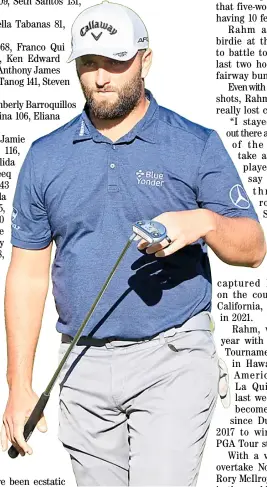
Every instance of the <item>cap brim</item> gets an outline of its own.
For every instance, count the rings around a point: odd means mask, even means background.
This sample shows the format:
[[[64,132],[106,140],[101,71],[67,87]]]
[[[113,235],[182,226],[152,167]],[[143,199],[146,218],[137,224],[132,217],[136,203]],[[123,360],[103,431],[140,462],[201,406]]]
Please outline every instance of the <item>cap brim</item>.
[[[100,48],[100,49],[95,48],[91,50],[89,49],[84,49],[77,51],[72,52],[70,56],[67,61],[68,63],[82,56],[87,55],[98,55],[121,61],[127,61],[133,58],[137,52],[139,48],[134,48],[133,50],[129,51],[125,54],[122,53],[127,52],[122,49],[123,48],[118,48],[118,50],[114,49],[116,48],[111,49],[113,50]]]

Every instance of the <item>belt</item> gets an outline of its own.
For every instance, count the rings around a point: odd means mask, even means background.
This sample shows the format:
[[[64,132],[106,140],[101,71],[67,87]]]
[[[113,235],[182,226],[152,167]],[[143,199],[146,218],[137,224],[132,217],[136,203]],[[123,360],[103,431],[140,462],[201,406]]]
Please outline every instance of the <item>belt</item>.
[[[206,311],[198,314],[194,316],[185,322],[181,325],[177,325],[158,334],[148,338],[136,339],[131,340],[111,337],[103,338],[94,338],[90,336],[81,336],[76,345],[84,346],[88,345],[95,346],[102,346],[108,343],[115,343],[119,346],[120,342],[122,346],[123,346],[129,343],[130,344],[141,342],[147,342],[152,340],[161,339],[165,337],[174,336],[178,332],[190,331],[197,330],[204,330],[208,331],[213,332],[215,327],[213,319],[210,312]],[[63,343],[72,343],[73,337],[66,334],[62,334],[61,341]]]

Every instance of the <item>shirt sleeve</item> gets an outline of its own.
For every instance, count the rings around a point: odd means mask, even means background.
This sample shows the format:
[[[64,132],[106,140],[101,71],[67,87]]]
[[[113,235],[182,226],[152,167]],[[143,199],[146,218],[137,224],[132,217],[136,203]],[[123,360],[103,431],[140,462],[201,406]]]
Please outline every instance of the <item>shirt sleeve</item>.
[[[208,209],[225,216],[230,217],[248,217],[259,221],[253,206],[244,188],[241,180],[235,167],[233,162],[224,146],[222,141],[216,131],[212,131],[207,141],[201,158],[197,184],[197,200],[200,208]]]
[[[52,241],[51,230],[43,200],[40,190],[40,185],[37,184],[33,164],[32,147],[31,147],[21,167],[18,178],[13,201],[13,209],[11,217],[11,241],[12,245],[25,249],[43,249]]]

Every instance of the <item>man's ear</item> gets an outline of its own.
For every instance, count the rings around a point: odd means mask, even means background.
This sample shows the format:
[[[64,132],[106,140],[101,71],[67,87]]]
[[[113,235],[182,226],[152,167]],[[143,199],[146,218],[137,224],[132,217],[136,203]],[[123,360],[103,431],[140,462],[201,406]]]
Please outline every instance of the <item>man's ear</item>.
[[[142,57],[142,67],[141,76],[143,80],[147,75],[150,69],[150,67],[152,63],[153,53],[151,49],[149,47],[144,53]]]

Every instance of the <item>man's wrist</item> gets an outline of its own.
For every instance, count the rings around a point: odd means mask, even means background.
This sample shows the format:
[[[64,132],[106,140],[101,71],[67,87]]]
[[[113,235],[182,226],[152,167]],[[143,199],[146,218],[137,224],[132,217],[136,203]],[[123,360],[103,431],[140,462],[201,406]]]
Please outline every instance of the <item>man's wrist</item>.
[[[32,389],[32,383],[31,378],[27,377],[28,378],[24,378],[16,376],[11,377],[7,375],[7,379],[8,387],[10,391],[15,390],[19,390],[21,389],[31,391]]]
[[[210,210],[204,209],[203,209],[196,210],[199,212],[200,220],[200,225],[203,234],[201,235],[203,238],[206,237],[209,232],[218,230],[217,229],[217,217],[216,213],[215,213]]]

